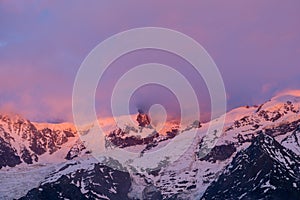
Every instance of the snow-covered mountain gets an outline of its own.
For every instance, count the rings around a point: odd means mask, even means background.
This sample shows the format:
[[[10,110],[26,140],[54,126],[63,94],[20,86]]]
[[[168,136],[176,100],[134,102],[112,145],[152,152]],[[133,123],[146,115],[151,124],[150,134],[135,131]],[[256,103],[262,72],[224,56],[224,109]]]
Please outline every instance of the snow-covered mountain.
[[[300,189],[300,157],[291,151],[285,148],[270,136],[260,133],[253,141],[251,145],[245,150],[238,152],[231,163],[226,168],[218,178],[217,180],[210,185],[201,199],[283,199],[299,199]]]
[[[14,177],[20,176],[19,182],[26,182],[27,176],[19,174],[23,173],[36,175],[31,181],[32,185],[10,187],[9,183],[0,187],[0,199],[20,198],[27,199],[201,199],[254,199],[258,198],[267,199],[280,199],[282,194],[287,191],[291,194],[284,198],[300,197],[300,171],[299,167],[300,145],[300,92],[280,94],[260,106],[246,106],[235,109],[227,113],[224,129],[221,134],[212,134],[207,137],[207,131],[210,123],[215,123],[218,119],[205,123],[196,122],[180,128],[176,122],[168,123],[161,132],[151,126],[150,119],[145,113],[139,113],[134,123],[125,120],[121,117],[116,120],[103,120],[98,122],[103,125],[106,134],[105,139],[106,148],[119,148],[140,153],[135,162],[143,162],[144,153],[158,150],[178,137],[196,130],[197,134],[189,148],[175,162],[169,162],[170,158],[159,160],[149,169],[126,166],[111,158],[107,158],[101,162],[93,158],[91,150],[80,139],[74,125],[66,123],[62,124],[33,123],[18,116],[0,115],[0,169],[0,179],[8,181]],[[217,139],[217,143],[207,155],[203,150],[208,141]],[[118,167],[111,168],[111,163]]]
[[[128,172],[124,172],[120,170],[115,170],[106,166],[105,163],[99,163],[95,160],[90,158],[79,161],[70,162],[50,174],[46,178],[38,187],[31,190],[23,197],[20,199],[28,200],[37,199],[35,200],[44,199],[109,199],[124,200],[129,199],[127,195],[131,186],[130,174]]]
[[[67,151],[76,139],[77,134],[73,125],[65,123],[63,124],[43,124],[33,123],[19,116],[0,115],[0,168],[8,166],[13,167],[22,163],[30,164],[37,163],[44,163],[50,160],[52,162],[61,162]]]

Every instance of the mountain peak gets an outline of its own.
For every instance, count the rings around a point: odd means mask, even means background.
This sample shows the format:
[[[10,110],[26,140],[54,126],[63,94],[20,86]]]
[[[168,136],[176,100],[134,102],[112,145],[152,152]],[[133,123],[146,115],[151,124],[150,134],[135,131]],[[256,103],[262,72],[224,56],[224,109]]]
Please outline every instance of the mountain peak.
[[[267,144],[268,146],[270,145],[274,145],[275,141],[276,142],[272,137],[267,135],[268,134],[264,134],[261,130],[261,132],[259,132],[257,137],[254,139],[254,143],[252,144],[256,145],[260,145],[258,146],[265,145]]]
[[[140,127],[144,127],[150,125],[150,119],[148,115],[141,110],[139,108],[138,112],[140,113],[137,115],[137,119],[136,119],[139,124]]]
[[[249,147],[245,150],[238,153],[233,159],[233,160],[215,182],[210,185],[201,199],[297,199],[300,194],[300,182],[299,178],[300,174],[300,158],[282,146],[271,137],[262,133],[260,133]]]

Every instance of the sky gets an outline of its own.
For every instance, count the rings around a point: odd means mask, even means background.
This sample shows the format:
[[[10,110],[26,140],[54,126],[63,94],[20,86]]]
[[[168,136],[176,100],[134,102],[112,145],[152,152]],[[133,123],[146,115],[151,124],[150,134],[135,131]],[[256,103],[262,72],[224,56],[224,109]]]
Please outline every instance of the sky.
[[[0,0],[0,113],[10,112],[20,114],[34,121],[47,121],[51,122],[66,121],[72,121],[72,90],[76,74],[81,64],[90,51],[102,41],[115,34],[129,29],[141,27],[163,27],[179,31],[191,37],[203,46],[214,60],[220,71],[224,81],[227,97],[227,106],[229,110],[238,106],[260,104],[282,91],[292,89],[299,89],[300,83],[300,2],[296,0],[278,1],[274,0],[256,1],[145,1],[43,1],[39,0],[19,1]],[[169,65],[178,70],[190,80],[197,94],[202,115],[202,120],[207,120],[210,112],[210,103],[208,91],[202,79],[194,74],[189,63],[169,53],[156,50],[145,50],[138,52],[133,52],[118,59],[112,64],[99,84],[96,96],[96,106],[99,116],[105,116],[110,114],[110,107],[109,100],[113,86],[123,73],[135,65],[151,62],[156,62]],[[141,87],[133,96],[130,106],[132,113],[139,108],[148,109],[152,104],[159,103],[165,106],[170,115],[178,115],[178,102],[172,93],[168,89],[154,85]]]

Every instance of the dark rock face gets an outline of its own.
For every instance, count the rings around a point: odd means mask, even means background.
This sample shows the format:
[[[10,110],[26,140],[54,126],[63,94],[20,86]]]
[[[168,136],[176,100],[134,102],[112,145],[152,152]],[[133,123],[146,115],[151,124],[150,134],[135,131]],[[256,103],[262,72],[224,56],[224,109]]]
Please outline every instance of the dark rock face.
[[[41,132],[37,131],[37,130],[34,126],[30,124],[31,137],[30,135],[29,139],[30,141],[30,145],[29,147],[32,151],[38,155],[41,155],[46,152],[47,139],[46,141],[46,139]],[[51,147],[51,141],[49,146]]]
[[[257,134],[255,133],[251,133],[241,134],[239,133],[236,138],[237,138],[238,142],[239,145],[240,143],[240,145],[247,142],[252,142],[255,138]]]
[[[127,195],[131,186],[131,181],[129,173],[115,170],[104,165],[98,164],[94,164],[94,168],[92,170],[78,169],[75,171],[65,175],[63,175],[57,180],[53,182],[43,184],[38,187],[31,190],[27,193],[28,194],[20,199],[24,200],[42,200],[65,199],[104,199],[125,200],[129,199]],[[69,166],[66,166],[67,169]]]
[[[178,135],[179,132],[178,129],[173,129],[170,131],[165,132],[167,133],[167,138],[165,139],[171,139]]]
[[[85,200],[89,199],[87,198],[81,193],[80,189],[73,184],[70,184],[70,179],[66,176],[64,176],[59,179],[59,183],[49,184],[47,184],[41,187],[34,189],[30,190],[25,197],[20,198],[20,200],[51,200],[66,199],[64,198],[71,199]]]
[[[155,186],[151,185],[146,187],[145,187],[142,193],[143,199],[144,200],[162,200],[163,198],[162,194],[161,193]]]
[[[209,186],[201,199],[279,199],[299,199],[300,195],[300,158],[295,154],[282,146],[271,137],[263,134],[260,134],[247,149],[238,153],[233,160],[230,165],[227,166],[224,172],[220,175],[218,179]]]
[[[148,115],[143,112],[144,111],[139,110],[139,114],[137,115],[137,119],[136,119],[139,124],[140,127],[145,127],[149,125],[150,125],[150,119]]]
[[[21,157],[23,161],[27,164],[33,164],[33,161],[36,161],[37,163],[38,159],[38,158],[35,154],[31,155],[30,151],[25,147],[23,147],[21,151]]]
[[[216,146],[211,149],[211,151],[204,157],[199,159],[202,161],[204,160],[207,161],[215,163],[217,160],[221,161],[225,160],[231,157],[234,152],[236,152],[236,148],[232,142],[231,144]]]
[[[265,134],[270,135],[268,136],[276,137],[276,136],[285,134],[289,132],[294,131],[298,128],[300,124],[300,120],[296,120],[296,121],[290,123],[286,123],[276,127],[272,128],[265,129]]]
[[[86,148],[83,142],[77,141],[77,143],[73,146],[71,148],[68,152],[65,158],[65,159],[70,160],[71,160],[77,157],[85,150],[86,150]]]
[[[112,145],[122,148],[137,145],[147,144],[151,144],[154,140],[156,138],[160,135],[156,132],[144,138],[137,136],[127,136],[128,134],[129,133],[122,130],[123,129],[118,128],[110,133],[107,137],[106,140],[112,143]]]
[[[16,150],[10,146],[10,144],[6,142],[3,138],[0,137],[0,170],[3,167],[10,166],[8,167],[13,167],[21,163],[20,157],[17,154]]]

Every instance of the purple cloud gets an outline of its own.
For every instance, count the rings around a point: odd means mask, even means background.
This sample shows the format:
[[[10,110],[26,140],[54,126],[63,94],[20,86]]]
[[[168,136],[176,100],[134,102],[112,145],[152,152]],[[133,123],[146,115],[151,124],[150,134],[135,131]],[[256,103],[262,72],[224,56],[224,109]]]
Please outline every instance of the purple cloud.
[[[229,109],[240,105],[261,103],[280,91],[299,87],[300,59],[300,15],[299,11],[300,3],[292,0],[287,2],[277,1],[251,1],[247,2],[233,1],[220,2],[214,1],[205,2],[193,1],[188,3],[179,1],[156,1],[146,2],[134,1],[117,3],[94,1],[87,3],[76,1],[69,2],[35,1],[28,2],[12,1],[1,1],[0,9],[0,107],[3,112],[15,112],[23,114],[33,120],[51,120],[56,119],[71,120],[72,87],[76,73],[81,63],[90,50],[100,42],[112,35],[131,28],[147,26],[156,26],[174,29],[182,32],[192,37],[205,47],[217,64],[222,74],[228,95],[228,105]],[[116,61],[100,83],[97,93],[97,107],[100,115],[106,115],[110,114],[108,102],[113,85],[120,75],[133,66],[148,62],[159,62],[172,66],[189,78],[198,95],[201,109],[205,115],[204,120],[209,116],[210,107],[209,96],[202,80],[193,74],[188,63],[175,56],[157,51],[145,51],[131,53]],[[159,89],[148,88],[146,93],[157,92],[162,94],[161,99],[151,99],[151,95],[144,100],[140,97],[145,91],[139,90],[132,100],[131,110],[135,110],[135,105],[144,103],[146,107],[157,101],[166,104],[172,99],[169,108],[173,115],[178,115],[176,100],[169,93]]]

